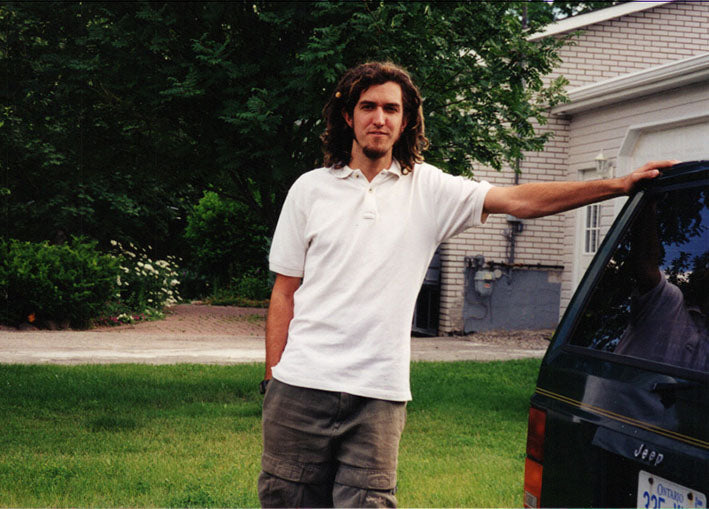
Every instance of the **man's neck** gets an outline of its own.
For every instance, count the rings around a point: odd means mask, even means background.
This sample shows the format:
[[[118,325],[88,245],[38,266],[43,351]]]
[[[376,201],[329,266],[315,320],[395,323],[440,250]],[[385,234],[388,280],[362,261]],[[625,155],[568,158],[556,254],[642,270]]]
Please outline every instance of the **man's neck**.
[[[371,159],[361,153],[354,153],[353,150],[351,160],[348,166],[353,169],[359,169],[368,181],[372,181],[381,171],[390,167],[392,163],[392,152],[378,159]]]

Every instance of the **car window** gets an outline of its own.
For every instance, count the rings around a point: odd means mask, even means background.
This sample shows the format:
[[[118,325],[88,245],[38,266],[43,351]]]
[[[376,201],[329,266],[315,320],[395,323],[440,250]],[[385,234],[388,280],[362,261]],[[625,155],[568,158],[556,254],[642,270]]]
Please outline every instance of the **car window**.
[[[707,319],[709,315],[709,215],[707,188],[703,186],[648,194],[616,247],[579,319],[570,343],[575,345],[631,357],[647,359],[701,371],[709,371],[709,338],[707,332]]]

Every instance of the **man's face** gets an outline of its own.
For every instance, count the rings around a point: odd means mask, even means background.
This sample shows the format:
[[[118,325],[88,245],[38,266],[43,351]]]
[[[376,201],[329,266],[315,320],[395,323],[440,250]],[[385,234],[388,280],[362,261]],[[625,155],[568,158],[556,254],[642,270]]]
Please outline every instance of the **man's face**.
[[[354,132],[353,151],[360,151],[368,158],[373,160],[381,158],[391,153],[394,145],[398,140],[406,125],[403,116],[402,91],[400,85],[394,82],[387,82],[379,85],[373,85],[362,92],[351,116],[346,112],[343,113],[346,121]]]

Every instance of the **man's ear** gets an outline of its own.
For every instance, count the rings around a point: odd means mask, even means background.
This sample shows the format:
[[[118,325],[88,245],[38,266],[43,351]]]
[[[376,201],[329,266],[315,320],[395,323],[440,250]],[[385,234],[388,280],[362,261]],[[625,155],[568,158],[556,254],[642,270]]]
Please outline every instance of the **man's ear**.
[[[346,122],[350,128],[353,128],[353,123],[352,118],[349,114],[344,108],[342,111],[342,115]]]

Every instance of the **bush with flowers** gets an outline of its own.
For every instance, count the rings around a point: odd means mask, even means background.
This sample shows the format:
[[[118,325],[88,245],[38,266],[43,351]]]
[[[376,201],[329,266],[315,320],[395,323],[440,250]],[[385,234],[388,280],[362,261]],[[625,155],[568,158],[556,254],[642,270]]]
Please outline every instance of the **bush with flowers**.
[[[86,328],[92,323],[99,325],[117,325],[162,317],[164,307],[176,303],[179,298],[176,260],[172,257],[162,260],[152,260],[147,251],[131,245],[126,249],[117,242],[112,242],[114,253],[103,253],[97,249],[97,242],[75,237],[68,244],[56,245],[0,239],[0,323],[18,326],[28,322],[35,326],[52,328],[59,327]]]
[[[179,286],[177,261],[175,257],[169,256],[165,259],[153,260],[150,255],[151,246],[146,249],[137,247],[131,243],[126,247],[116,241],[110,241],[114,250],[113,254],[118,261],[119,273],[116,279],[116,290],[115,297],[109,304],[110,314],[97,322],[99,324],[114,324],[133,323],[139,321],[161,317],[163,308],[177,303],[179,299],[178,285]]]

